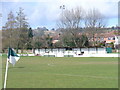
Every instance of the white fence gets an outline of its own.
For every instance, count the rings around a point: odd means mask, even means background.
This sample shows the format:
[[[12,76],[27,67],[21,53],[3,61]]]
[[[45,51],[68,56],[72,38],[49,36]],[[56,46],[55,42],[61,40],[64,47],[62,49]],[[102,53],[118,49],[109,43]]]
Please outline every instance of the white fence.
[[[72,50],[66,50],[66,48],[57,48],[55,49],[36,49],[35,52],[36,55],[45,56],[51,57],[49,56],[54,57],[67,57],[65,56],[70,57],[86,57],[84,56],[89,57],[93,55],[96,55],[98,57],[100,54],[101,56],[99,57],[103,56],[104,53],[104,55],[107,54],[106,49],[107,48],[72,48]]]

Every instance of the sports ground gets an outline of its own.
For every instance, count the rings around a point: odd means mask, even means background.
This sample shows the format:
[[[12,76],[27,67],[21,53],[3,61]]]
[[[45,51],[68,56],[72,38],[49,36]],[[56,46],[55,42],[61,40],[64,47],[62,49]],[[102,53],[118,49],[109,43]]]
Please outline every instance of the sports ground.
[[[96,57],[98,58],[92,57],[60,57],[62,58],[54,57],[46,57],[34,56],[29,57],[25,56],[27,57],[21,57],[14,67],[10,64],[9,63],[8,77],[7,84],[7,88],[118,88],[118,58],[104,58]],[[4,81],[4,76],[6,60],[7,56],[3,56],[2,61],[2,86]]]

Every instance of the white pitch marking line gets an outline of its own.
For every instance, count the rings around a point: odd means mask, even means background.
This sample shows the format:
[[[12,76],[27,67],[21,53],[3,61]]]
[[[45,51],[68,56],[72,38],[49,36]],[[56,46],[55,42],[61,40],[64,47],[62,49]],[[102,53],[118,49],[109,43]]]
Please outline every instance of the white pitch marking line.
[[[110,79],[118,79],[118,77],[107,77],[95,76],[83,75],[77,75],[65,74],[54,74],[56,75],[60,75],[71,76],[75,76],[84,77],[97,78],[102,78],[105,79],[103,78]]]

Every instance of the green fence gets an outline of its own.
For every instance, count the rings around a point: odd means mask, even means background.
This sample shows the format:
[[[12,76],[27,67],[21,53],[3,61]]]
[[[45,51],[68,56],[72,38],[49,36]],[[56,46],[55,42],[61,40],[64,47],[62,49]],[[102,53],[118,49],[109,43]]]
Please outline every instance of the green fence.
[[[106,48],[107,53],[112,53],[112,48]]]

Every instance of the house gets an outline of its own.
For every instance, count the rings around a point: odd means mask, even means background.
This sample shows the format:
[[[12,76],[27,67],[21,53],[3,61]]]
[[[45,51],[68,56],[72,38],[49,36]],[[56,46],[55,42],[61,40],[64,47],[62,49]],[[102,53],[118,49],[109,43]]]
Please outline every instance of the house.
[[[115,43],[115,36],[113,35],[114,36],[105,37],[104,40],[107,44],[111,43]]]
[[[117,47],[117,50],[120,46],[120,35],[116,36],[115,37],[115,42],[114,45],[116,49]]]

